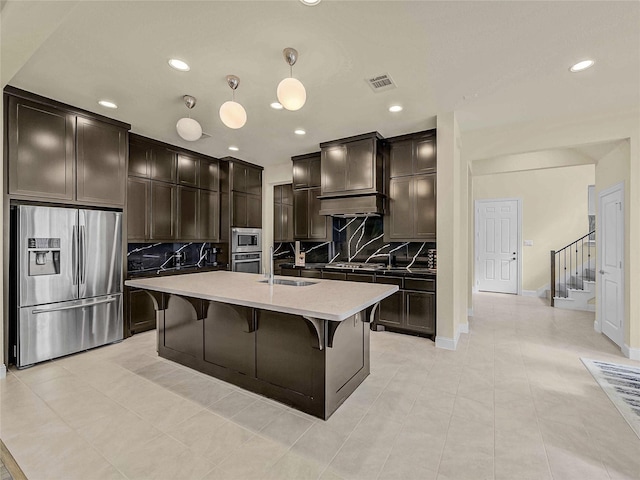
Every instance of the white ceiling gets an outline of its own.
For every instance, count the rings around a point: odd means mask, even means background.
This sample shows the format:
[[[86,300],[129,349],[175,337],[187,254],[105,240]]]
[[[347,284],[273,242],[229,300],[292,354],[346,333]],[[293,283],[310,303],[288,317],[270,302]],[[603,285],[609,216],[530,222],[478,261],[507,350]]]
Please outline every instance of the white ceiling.
[[[42,8],[42,18],[34,18],[34,2],[7,1],[2,10],[2,63],[7,65],[19,55],[19,38],[48,34],[8,84],[131,123],[133,132],[215,156],[233,155],[264,166],[285,162],[293,155],[316,151],[320,142],[376,130],[385,137],[435,127],[434,117],[440,112],[455,111],[462,131],[530,121],[640,109],[640,2],[591,1],[541,2],[324,1],[316,7],[306,7],[298,1],[86,1],[61,3],[59,18]],[[291,46],[301,54],[292,72],[307,88],[307,104],[298,112],[271,110],[278,82],[289,74],[281,49]],[[247,109],[248,123],[240,130],[227,129],[218,118],[218,107],[232,95],[225,81],[226,74],[236,74],[242,79],[235,98]],[[176,135],[175,122],[188,112],[181,99],[183,94],[194,95],[199,101],[192,114],[212,137],[185,143]],[[375,94],[365,82],[365,77],[388,72],[399,88]],[[579,74],[568,73],[569,66],[584,58],[596,59],[595,67]],[[191,72],[177,72],[166,65],[170,57],[182,58],[191,65]],[[120,105],[115,112],[96,105],[97,99],[108,98]],[[398,102],[405,111],[392,115],[387,108]],[[31,10],[10,7],[17,3],[31,3]],[[303,138],[293,134],[298,126],[309,132]],[[237,154],[226,150],[231,143],[241,148]],[[38,32],[29,32],[30,25],[38,25]],[[51,17],[48,29],[41,26]]]

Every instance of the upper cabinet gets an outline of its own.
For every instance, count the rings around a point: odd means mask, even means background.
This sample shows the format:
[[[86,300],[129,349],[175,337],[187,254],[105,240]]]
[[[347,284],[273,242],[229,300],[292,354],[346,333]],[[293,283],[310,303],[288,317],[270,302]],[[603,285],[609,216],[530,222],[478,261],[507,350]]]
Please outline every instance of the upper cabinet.
[[[437,171],[436,138],[435,131],[430,131],[408,136],[403,136],[398,140],[390,140],[389,155],[389,174],[391,178],[396,177],[409,175],[433,173]]]
[[[275,208],[276,215],[280,212],[281,222],[287,221],[287,234],[285,239],[284,231],[285,227],[283,222],[281,228],[282,238],[275,241],[290,241],[291,234],[295,240],[320,241],[329,241],[332,236],[332,217],[320,215],[320,202],[319,198],[321,191],[321,151],[292,157],[293,175],[293,183],[291,192],[285,188],[281,189],[282,206],[279,210]],[[286,207],[287,203],[285,199],[292,198],[293,207]]]
[[[84,111],[8,86],[5,90],[5,103],[7,110],[7,124],[8,192],[12,196],[39,199],[46,201],[56,200],[76,204],[91,204],[122,207],[125,202],[127,139],[129,125]]]
[[[320,144],[322,154],[321,161],[321,195],[325,197],[383,193],[383,158],[382,137],[376,132],[371,133]]]
[[[286,184],[284,185],[278,185],[274,186],[274,242],[289,242],[294,241],[294,220],[293,191],[292,184]]]
[[[321,187],[321,156],[320,152],[315,153],[297,156],[292,157],[293,167],[293,189]]]
[[[385,241],[436,241],[436,213],[437,207],[436,184],[437,157],[436,152],[436,130],[431,130],[389,139],[389,153],[386,168],[388,175],[388,214],[385,218]]]
[[[225,225],[220,234],[223,239],[227,239],[228,233],[224,217],[228,214],[229,222],[229,227],[239,227],[262,228],[262,168],[232,157],[225,157],[221,162],[219,173],[220,178],[221,204],[221,214]],[[230,192],[228,198],[226,192]]]

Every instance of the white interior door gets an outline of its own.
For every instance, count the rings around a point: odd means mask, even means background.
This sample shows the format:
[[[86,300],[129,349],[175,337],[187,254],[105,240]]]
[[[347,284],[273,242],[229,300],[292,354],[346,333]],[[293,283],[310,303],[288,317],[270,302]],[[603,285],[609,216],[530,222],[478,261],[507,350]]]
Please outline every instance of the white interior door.
[[[623,281],[624,249],[624,213],[623,208],[624,194],[622,185],[617,185],[600,193],[599,197],[600,217],[598,221],[598,233],[597,240],[599,247],[598,259],[600,263],[599,278],[600,299],[598,307],[602,332],[621,347],[624,340],[624,285]]]
[[[495,200],[487,201],[476,201],[476,285],[478,290],[483,291],[518,294],[519,256],[520,252],[519,243],[519,209],[517,200]]]

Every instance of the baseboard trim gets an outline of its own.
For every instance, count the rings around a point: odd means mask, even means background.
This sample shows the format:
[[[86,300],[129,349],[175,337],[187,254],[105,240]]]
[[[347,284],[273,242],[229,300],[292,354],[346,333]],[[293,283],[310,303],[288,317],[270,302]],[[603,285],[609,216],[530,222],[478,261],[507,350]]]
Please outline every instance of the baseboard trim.
[[[469,324],[467,323],[462,323],[464,324],[459,324],[458,328],[459,332],[459,334],[468,334],[469,332]]]
[[[448,337],[436,336],[435,344],[436,348],[440,348],[448,350],[456,350],[457,346],[457,340],[453,338]]]
[[[6,377],[6,374],[7,370],[5,365],[4,364],[0,364],[0,379]]]
[[[632,360],[640,361],[640,348],[634,348],[630,347],[626,344],[623,344],[622,351],[625,356],[626,357]]]
[[[538,297],[538,292],[534,290],[522,290],[522,296],[534,297]]]
[[[601,326],[600,327],[600,322],[596,320],[595,322],[594,320],[594,330],[598,333],[602,333]]]
[[[468,308],[468,310],[467,314],[469,317],[473,317],[474,316],[474,312],[473,308]]]

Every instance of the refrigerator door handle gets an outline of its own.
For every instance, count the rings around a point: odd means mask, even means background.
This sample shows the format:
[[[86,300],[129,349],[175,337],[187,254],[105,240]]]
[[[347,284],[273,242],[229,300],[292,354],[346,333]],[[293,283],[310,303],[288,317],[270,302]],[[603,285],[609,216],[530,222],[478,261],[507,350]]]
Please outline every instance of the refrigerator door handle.
[[[74,225],[72,231],[72,282],[73,286],[78,284],[78,253],[77,230],[78,227]]]
[[[101,300],[90,303],[87,303],[75,305],[58,307],[47,309],[34,309],[31,313],[35,315],[40,314],[61,311],[88,307],[92,307],[96,305],[115,302],[116,298],[114,297]]]
[[[85,231],[85,226],[81,224],[80,228],[80,236],[79,234],[80,244],[79,248],[80,252],[80,280],[79,280],[81,284],[85,284],[86,278],[86,254]]]

